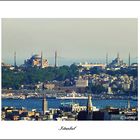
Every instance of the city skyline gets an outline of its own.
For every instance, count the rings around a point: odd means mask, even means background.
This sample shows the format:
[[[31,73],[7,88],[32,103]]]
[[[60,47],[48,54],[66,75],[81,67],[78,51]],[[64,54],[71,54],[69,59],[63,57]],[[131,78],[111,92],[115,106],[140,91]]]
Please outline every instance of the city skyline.
[[[105,63],[106,52],[108,53],[109,61],[116,57],[118,52],[120,54],[120,58],[127,62],[128,62],[128,57],[129,51],[131,54],[131,61],[136,63],[138,54],[137,48],[138,44],[137,37],[137,19],[132,18],[126,19],[128,18],[118,19],[119,18],[113,19],[114,18],[106,19],[102,18],[98,19],[91,19],[2,19],[2,61],[13,64],[14,54],[16,50],[17,58],[17,64],[23,64],[25,59],[29,59],[32,54],[39,54],[43,51],[43,57],[48,59],[50,64],[54,64],[54,52],[57,51],[58,53],[58,60],[60,65],[64,64],[68,64],[79,61],[82,62],[92,60],[89,62],[98,62]]]

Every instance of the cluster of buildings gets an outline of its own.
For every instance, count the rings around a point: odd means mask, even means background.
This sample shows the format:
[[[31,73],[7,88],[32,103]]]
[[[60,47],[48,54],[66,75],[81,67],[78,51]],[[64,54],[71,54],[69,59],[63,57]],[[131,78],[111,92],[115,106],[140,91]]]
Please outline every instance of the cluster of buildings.
[[[116,93],[116,91],[121,92],[125,92],[130,91],[130,90],[135,92],[137,90],[138,84],[138,77],[130,76],[126,74],[122,74],[122,73],[115,75],[111,75],[106,72],[109,71],[114,71],[118,70],[123,69],[131,70],[138,69],[138,64],[136,63],[130,64],[130,53],[129,56],[129,64],[124,63],[120,58],[118,53],[117,58],[115,58],[109,65],[107,60],[106,65],[100,64],[92,64],[84,63],[86,64],[79,63],[78,66],[82,66],[80,68],[80,72],[81,74],[77,80],[76,81],[76,87],[79,88],[85,88],[92,84],[93,86],[97,86],[99,85],[105,88],[105,92],[106,92],[109,94],[113,94],[113,89]],[[97,74],[92,74],[89,68],[93,68],[96,67],[97,69],[101,69],[104,70]],[[107,70],[104,72],[105,68]]]
[[[105,92],[109,94],[120,93],[124,93],[129,91],[134,92],[136,92],[138,89],[138,77],[128,76],[130,75],[125,74],[113,76],[105,73],[101,73],[97,74],[92,74],[94,75],[88,74],[88,75],[86,74],[79,77],[76,81],[75,85],[77,89],[85,89],[90,86],[91,86],[91,85],[95,87],[98,86],[102,87],[106,90],[102,91],[105,93]],[[81,91],[83,90],[79,90],[79,92]]]
[[[127,107],[129,108],[121,109],[117,108],[109,107],[105,109],[99,109],[92,105],[92,99],[91,95],[88,95],[87,104],[87,106],[81,106],[78,104],[73,103],[75,102],[70,102],[62,103],[60,107],[57,109],[52,108],[48,108],[48,102],[46,99],[45,93],[42,100],[42,111],[37,111],[36,109],[32,109],[31,112],[24,108],[4,107],[2,109],[2,113],[1,118],[2,116],[2,120],[12,120],[16,121],[20,120],[37,121],[53,120],[62,121],[67,121],[86,120],[138,120],[138,115],[137,108],[130,108],[130,106]]]
[[[64,81],[55,81],[57,80],[51,81],[46,81],[44,87],[49,90],[54,90],[71,91],[75,90],[76,92],[83,93],[87,91],[88,87],[92,85],[93,86],[95,87],[99,85],[99,86],[104,88],[105,89],[103,92],[112,95],[110,94],[119,93],[127,93],[128,91],[137,92],[138,88],[138,77],[130,76],[126,74],[121,73],[113,76],[113,75],[107,73],[107,71],[115,71],[121,69],[125,69],[129,70],[138,69],[138,64],[136,63],[132,63],[131,65],[130,54],[129,55],[128,64],[124,63],[120,58],[119,53],[118,53],[116,58],[110,63],[108,65],[108,54],[106,57],[106,64],[92,63],[83,63],[75,64],[78,66],[79,70],[79,76],[72,80],[71,79],[67,79]],[[24,64],[22,66],[27,68],[30,67],[34,67],[45,68],[49,67],[48,60],[43,58],[43,54],[41,52],[41,55],[34,55],[29,59],[25,60]],[[21,89],[39,89],[42,87],[42,83],[38,82],[38,83],[31,85],[33,84],[27,85],[21,85]],[[14,55],[14,66],[10,65],[5,65],[7,64],[2,63],[2,66],[9,67],[12,71],[16,66],[16,52]],[[104,70],[97,74],[95,74],[91,73],[90,69],[92,68],[96,68],[102,70]],[[54,67],[58,67],[57,60],[57,53],[55,50],[55,60]]]
[[[123,75],[113,76],[106,74],[94,74],[92,80],[91,79],[92,84],[96,86],[97,85],[101,85],[106,89],[109,94],[113,92],[111,92],[112,90],[110,89],[114,89],[115,91],[119,91],[123,92],[128,91],[132,90],[130,91],[135,91],[137,90],[138,78],[134,78],[133,76],[129,76],[125,74]]]

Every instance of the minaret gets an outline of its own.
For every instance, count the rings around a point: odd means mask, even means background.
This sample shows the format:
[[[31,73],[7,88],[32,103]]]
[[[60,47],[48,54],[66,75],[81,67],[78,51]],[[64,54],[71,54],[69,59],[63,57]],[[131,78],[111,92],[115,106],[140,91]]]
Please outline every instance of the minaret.
[[[128,99],[128,107],[127,107],[129,111],[130,107],[130,99]]]
[[[87,120],[92,120],[93,112],[92,100],[90,99],[92,99],[91,95],[88,95],[87,109]]]
[[[131,59],[130,54],[129,52],[129,68],[131,64]]]
[[[129,95],[128,99],[128,103],[127,106],[128,110],[129,110],[131,106],[130,103],[130,95]]]
[[[117,57],[119,60],[119,53],[117,53]]]
[[[41,50],[41,68],[43,68],[43,54]]]
[[[53,66],[57,67],[57,51],[55,51],[55,65]]]
[[[16,52],[14,52],[14,66],[16,69]]]
[[[127,108],[129,111],[131,107],[130,100],[130,94],[132,90],[132,83],[130,83],[130,87],[128,100],[127,104]]]
[[[119,53],[117,53],[117,60],[118,66],[120,62]]]
[[[108,64],[108,52],[106,55],[106,67]]]
[[[43,115],[45,115],[45,114],[48,109],[48,104],[46,98],[46,94],[44,92],[44,85],[43,83],[42,89],[43,93],[42,106]]]

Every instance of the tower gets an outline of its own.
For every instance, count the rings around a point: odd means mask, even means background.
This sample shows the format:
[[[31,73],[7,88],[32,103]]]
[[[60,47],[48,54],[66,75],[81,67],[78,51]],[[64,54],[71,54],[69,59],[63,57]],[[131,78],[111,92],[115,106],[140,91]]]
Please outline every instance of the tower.
[[[119,60],[119,53],[117,53],[117,57]]]
[[[41,50],[41,68],[43,68],[43,54]]]
[[[129,111],[131,107],[130,102],[130,92],[132,91],[129,91],[129,95],[128,100],[127,108]]]
[[[112,91],[111,87],[109,85],[108,90],[107,94],[108,93],[109,94],[113,94]]]
[[[88,95],[87,109],[87,120],[92,120],[93,113],[92,100],[90,99],[92,99],[91,95]]]
[[[43,115],[45,115],[45,114],[48,109],[48,103],[46,99],[46,94],[44,92],[44,85],[43,83],[42,89],[43,93],[42,106]]]
[[[55,51],[55,67],[57,67],[57,51]]]
[[[16,52],[14,52],[14,66],[16,69]]]
[[[129,64],[128,62],[129,66],[130,68],[131,63],[130,52],[129,54]]]
[[[117,53],[117,64],[120,65],[120,62],[119,53]]]
[[[130,103],[130,96],[128,99],[127,109],[129,110],[131,106]]]
[[[108,53],[106,53],[106,65],[108,65]]]
[[[129,111],[131,107],[130,102],[130,95],[132,87],[132,81],[131,83],[130,79],[129,77],[130,85],[129,93],[128,100],[127,108]]]

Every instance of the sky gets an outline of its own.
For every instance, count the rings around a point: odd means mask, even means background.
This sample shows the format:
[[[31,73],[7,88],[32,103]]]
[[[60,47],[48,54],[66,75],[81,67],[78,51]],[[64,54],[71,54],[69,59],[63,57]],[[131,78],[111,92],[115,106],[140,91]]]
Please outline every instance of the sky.
[[[24,63],[24,60],[28,59],[34,54],[39,54],[43,51],[43,57],[48,59],[50,64],[54,64],[54,52],[57,51],[58,57],[58,64],[63,65],[68,65],[74,62],[85,62],[85,61],[94,63],[96,62],[101,63],[105,63],[106,52],[108,55],[110,63],[112,59],[116,58],[118,52],[121,58],[128,63],[128,55],[130,51],[131,57],[131,61],[137,61],[138,53],[138,22],[136,18],[93,18],[73,19],[63,18],[65,19],[57,18],[51,18],[53,19],[45,18],[3,18],[2,21],[2,62],[13,64],[14,57],[14,53],[16,50],[17,58],[17,64],[19,65]]]

